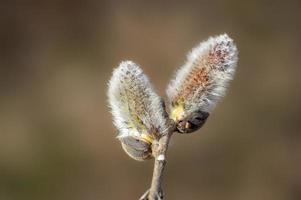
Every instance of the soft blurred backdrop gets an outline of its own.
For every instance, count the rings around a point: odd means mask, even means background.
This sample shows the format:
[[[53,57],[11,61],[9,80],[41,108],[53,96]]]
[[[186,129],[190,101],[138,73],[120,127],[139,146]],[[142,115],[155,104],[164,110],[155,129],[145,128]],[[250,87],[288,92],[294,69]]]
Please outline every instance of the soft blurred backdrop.
[[[152,173],[153,161],[137,162],[127,157],[116,138],[116,131],[112,124],[106,98],[107,83],[115,66],[122,60],[130,59],[141,65],[161,95],[165,95],[165,88],[175,69],[184,63],[186,53],[196,44],[210,36],[226,32],[236,41],[240,52],[238,70],[226,96],[216,109],[205,126],[199,132],[189,135],[178,135],[173,138],[168,154],[168,164],[165,173],[164,187],[167,199],[180,200],[221,200],[301,200],[301,66],[300,54],[301,32],[301,1],[234,0],[172,1],[117,1],[75,0],[17,1],[1,0],[0,8],[0,200],[7,200],[128,200],[137,199],[149,186]]]

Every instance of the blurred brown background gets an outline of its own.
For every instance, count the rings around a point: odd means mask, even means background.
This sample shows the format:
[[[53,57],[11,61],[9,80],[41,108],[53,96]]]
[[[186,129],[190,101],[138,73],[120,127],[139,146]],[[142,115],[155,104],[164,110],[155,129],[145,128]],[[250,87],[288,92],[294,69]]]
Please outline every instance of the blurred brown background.
[[[194,134],[174,137],[168,156],[169,161],[165,173],[164,187],[167,199],[240,200],[301,200],[301,123],[300,119],[301,85],[300,47],[301,39],[301,1],[264,1],[260,0],[198,1],[95,1],[89,0],[5,1],[0,2],[0,96],[0,200],[78,200],[137,199],[149,187],[153,162],[138,163],[126,156],[115,137],[116,131],[112,124],[106,100],[107,83],[113,69],[121,60],[130,59],[140,64],[162,96],[169,80],[176,68],[184,63],[186,53],[199,42],[210,36],[226,32],[235,40],[240,51],[238,71],[226,96],[213,113],[204,128]]]

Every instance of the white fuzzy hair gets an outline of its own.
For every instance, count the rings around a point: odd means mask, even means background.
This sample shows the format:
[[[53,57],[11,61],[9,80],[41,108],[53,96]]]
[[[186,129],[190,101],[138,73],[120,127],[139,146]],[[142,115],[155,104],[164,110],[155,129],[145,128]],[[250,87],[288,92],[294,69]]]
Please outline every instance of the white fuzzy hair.
[[[108,86],[108,97],[109,103],[113,117],[114,124],[118,128],[119,132],[118,137],[120,138],[130,136],[138,137],[142,132],[150,134],[153,131],[160,133],[166,129],[167,121],[161,99],[155,92],[147,77],[140,68],[139,66],[131,61],[123,61],[114,71]]]
[[[191,51],[188,55],[186,64],[179,69],[176,73],[173,80],[172,80],[167,89],[167,95],[171,104],[176,104],[179,99],[184,99],[184,110],[187,115],[199,109],[203,111],[209,112],[214,108],[220,97],[224,95],[229,81],[233,78],[238,59],[238,53],[237,48],[232,39],[226,34],[222,34],[222,35],[211,37],[206,41],[202,42]],[[206,77],[206,84],[199,80],[200,85],[195,85],[195,78],[198,78],[197,73],[202,73],[203,71],[205,75],[202,78]]]

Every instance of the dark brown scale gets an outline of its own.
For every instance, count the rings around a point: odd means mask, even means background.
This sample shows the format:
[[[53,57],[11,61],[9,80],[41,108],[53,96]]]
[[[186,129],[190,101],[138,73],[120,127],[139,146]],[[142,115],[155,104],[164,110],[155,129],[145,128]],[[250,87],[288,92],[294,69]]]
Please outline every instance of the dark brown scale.
[[[192,113],[191,114],[183,119],[177,123],[177,131],[184,134],[191,133],[199,129],[204,125],[206,121],[209,116],[209,113],[207,112],[201,111],[197,111]]]

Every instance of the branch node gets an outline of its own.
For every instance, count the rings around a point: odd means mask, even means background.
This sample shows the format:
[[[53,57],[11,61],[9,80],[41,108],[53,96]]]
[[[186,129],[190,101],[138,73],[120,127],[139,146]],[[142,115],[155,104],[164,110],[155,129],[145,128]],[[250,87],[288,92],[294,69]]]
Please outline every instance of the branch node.
[[[165,159],[165,155],[161,154],[157,157],[158,162],[159,161],[164,161]]]

